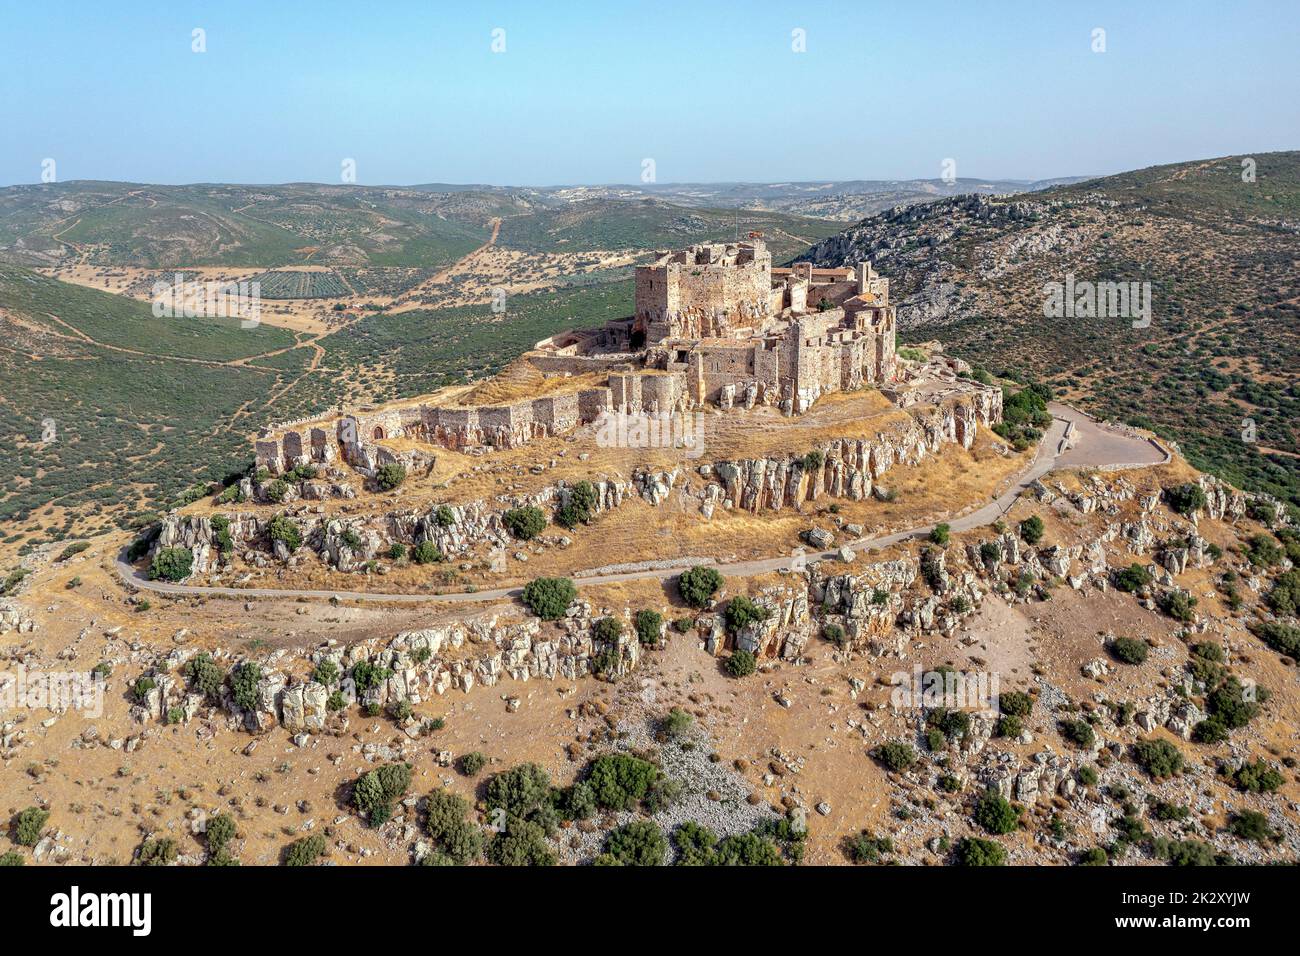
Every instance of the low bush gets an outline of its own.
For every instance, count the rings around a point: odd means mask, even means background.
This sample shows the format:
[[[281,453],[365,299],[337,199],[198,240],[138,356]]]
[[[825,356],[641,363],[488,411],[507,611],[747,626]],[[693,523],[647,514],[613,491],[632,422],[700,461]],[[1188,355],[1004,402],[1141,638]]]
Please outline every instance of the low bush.
[[[376,483],[381,490],[386,491],[392,490],[400,486],[406,478],[407,474],[405,467],[398,462],[392,462],[381,465],[377,468],[375,473]]]
[[[1020,814],[1017,809],[994,789],[989,789],[978,799],[973,816],[974,820],[990,834],[999,835],[1010,833],[1019,827]]]
[[[526,607],[542,620],[556,620],[563,616],[577,596],[576,588],[569,578],[535,578],[525,586],[522,599]]]
[[[377,828],[390,819],[394,804],[404,795],[410,784],[412,776],[412,765],[404,763],[391,763],[364,773],[354,784],[352,794],[352,805],[361,813],[365,814],[369,826]]]
[[[180,547],[160,548],[154,556],[150,569],[150,578],[174,582],[181,582],[192,574],[193,555],[191,549]]]
[[[1176,746],[1163,739],[1151,739],[1132,745],[1132,756],[1139,766],[1155,779],[1163,779],[1179,773],[1183,766],[1183,756]]]
[[[1002,846],[994,841],[979,838],[965,837],[958,843],[955,854],[956,862],[962,866],[1003,866],[1006,861],[1006,851]]]
[[[283,866],[308,866],[313,864],[324,854],[326,847],[326,838],[321,834],[314,834],[293,842],[286,847],[283,857]]]
[[[691,606],[701,609],[708,607],[717,591],[722,587],[723,581],[722,575],[715,568],[704,566],[695,566],[682,573],[678,580],[678,589],[683,599]]]
[[[658,826],[649,821],[640,820],[628,823],[611,831],[607,838],[605,851],[621,865],[634,866],[658,866],[663,864],[668,848],[667,842]]]
[[[531,540],[543,531],[546,525],[546,518],[544,514],[539,508],[532,506],[511,509],[505,512],[502,519],[505,526],[515,538],[525,541]]]
[[[736,650],[725,661],[724,666],[728,674],[734,677],[741,678],[751,675],[755,672],[757,663],[754,654],[747,650]]]
[[[31,806],[19,812],[15,817],[13,823],[13,838],[16,843],[23,846],[33,847],[39,842],[41,833],[47,822],[50,815],[48,811],[36,806]]]
[[[1110,646],[1111,653],[1118,660],[1129,665],[1140,665],[1147,659],[1149,648],[1145,641],[1129,637],[1117,637]]]
[[[891,771],[898,772],[906,770],[916,762],[916,755],[912,746],[902,742],[888,742],[877,747],[873,752],[873,756],[884,766]]]

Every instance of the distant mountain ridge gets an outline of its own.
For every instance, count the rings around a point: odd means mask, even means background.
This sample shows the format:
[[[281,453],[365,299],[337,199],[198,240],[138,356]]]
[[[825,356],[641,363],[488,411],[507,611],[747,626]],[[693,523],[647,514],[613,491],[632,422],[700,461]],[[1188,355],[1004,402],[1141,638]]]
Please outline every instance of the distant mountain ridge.
[[[939,337],[956,353],[994,370],[1010,369],[1049,381],[1092,412],[1158,429],[1181,443],[1193,463],[1246,487],[1270,491],[1300,506],[1300,398],[1295,372],[1300,347],[1300,152],[1280,152],[1170,164],[1014,196],[964,195],[882,211],[813,246],[797,258],[828,268],[869,259],[890,282],[903,336],[916,340]],[[1154,318],[1149,328],[1134,328],[1131,316],[1045,316],[1045,287],[1068,282],[1150,283]]]

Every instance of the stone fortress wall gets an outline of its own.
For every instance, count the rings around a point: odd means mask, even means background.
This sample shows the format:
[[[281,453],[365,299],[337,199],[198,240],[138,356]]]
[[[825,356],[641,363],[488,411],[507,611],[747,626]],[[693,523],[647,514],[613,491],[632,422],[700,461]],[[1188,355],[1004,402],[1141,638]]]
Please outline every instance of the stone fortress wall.
[[[770,254],[758,233],[743,241],[701,244],[660,255],[650,264],[636,268],[636,314],[595,329],[563,332],[539,343],[525,358],[546,377],[598,374],[608,377],[604,386],[572,389],[508,404],[479,406],[414,404],[359,409],[328,418],[267,431],[256,442],[257,465],[278,474],[300,464],[327,463],[339,457],[367,475],[389,460],[408,464],[412,453],[394,451],[383,444],[407,439],[458,450],[517,447],[538,438],[558,436],[613,412],[675,413],[710,406],[726,409],[766,404],[788,415],[804,413],[823,395],[872,385],[891,390],[898,380],[895,309],[889,302],[889,284],[864,261],[855,268],[814,269],[810,263],[773,269]]]

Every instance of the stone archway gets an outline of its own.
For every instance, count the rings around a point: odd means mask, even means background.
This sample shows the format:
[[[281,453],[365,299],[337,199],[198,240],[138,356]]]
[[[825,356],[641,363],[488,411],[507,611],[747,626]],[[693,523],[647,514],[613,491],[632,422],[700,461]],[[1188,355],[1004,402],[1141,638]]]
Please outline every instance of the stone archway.
[[[375,426],[373,433],[373,440],[378,441],[384,440],[386,437],[384,430],[382,426]]]

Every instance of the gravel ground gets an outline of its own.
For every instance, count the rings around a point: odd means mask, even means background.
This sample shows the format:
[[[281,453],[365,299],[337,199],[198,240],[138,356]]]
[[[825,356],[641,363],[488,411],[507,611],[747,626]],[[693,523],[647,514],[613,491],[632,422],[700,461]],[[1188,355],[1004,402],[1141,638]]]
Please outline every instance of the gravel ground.
[[[752,790],[744,777],[727,764],[708,760],[712,749],[708,735],[697,724],[678,740],[660,744],[654,737],[654,724],[651,718],[639,716],[622,721],[617,728],[620,738],[615,748],[622,752],[657,750],[663,771],[683,786],[681,797],[673,806],[649,817],[668,836],[683,822],[694,821],[714,831],[720,838],[749,831],[764,820],[779,818],[766,801],[753,806],[746,801]],[[562,833],[558,850],[561,860],[586,862],[601,852],[608,831],[629,822],[646,817],[636,812],[618,812],[600,815],[598,829],[587,834],[575,828]],[[669,863],[677,855],[670,838]],[[720,799],[710,799],[710,792]]]

